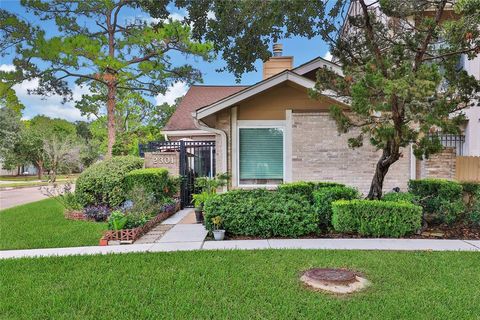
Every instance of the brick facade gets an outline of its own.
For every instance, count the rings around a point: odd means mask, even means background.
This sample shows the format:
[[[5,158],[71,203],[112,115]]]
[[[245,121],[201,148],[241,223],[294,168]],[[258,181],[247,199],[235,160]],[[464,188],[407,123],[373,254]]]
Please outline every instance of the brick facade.
[[[366,140],[363,147],[355,149],[350,149],[347,144],[347,139],[359,135],[353,131],[346,134],[338,135],[336,124],[327,113],[292,113],[292,175],[293,181],[334,181],[357,187],[363,194],[368,192],[376,163],[381,154],[377,151]],[[391,166],[386,178],[384,186],[384,192],[399,186],[405,192],[410,175],[410,148],[403,149],[403,157]]]
[[[456,153],[455,148],[446,148],[440,152],[430,156],[430,158],[420,162],[420,178],[434,178],[453,179],[455,178],[456,164]]]

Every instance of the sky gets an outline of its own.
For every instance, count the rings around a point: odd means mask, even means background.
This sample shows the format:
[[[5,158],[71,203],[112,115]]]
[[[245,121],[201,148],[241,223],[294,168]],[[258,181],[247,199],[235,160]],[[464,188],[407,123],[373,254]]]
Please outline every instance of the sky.
[[[58,96],[45,97],[28,94],[27,90],[36,86],[38,82],[34,79],[15,86],[14,88],[19,98],[24,105],[23,118],[29,119],[41,113],[50,117],[66,119],[70,121],[83,120],[89,120],[81,116],[80,111],[76,109],[73,102],[62,103],[62,97]],[[189,63],[202,72],[203,84],[214,85],[232,85],[239,84],[250,85],[262,80],[262,61],[258,60],[255,64],[257,72],[244,73],[240,83],[236,83],[234,75],[227,72],[219,72],[215,70],[224,67],[225,63],[221,60],[221,56],[212,62],[206,62],[198,58],[190,57],[183,57],[172,55],[173,59],[177,59],[178,64]],[[283,44],[283,55],[294,57],[294,66],[297,66],[317,57],[331,58],[326,44],[318,37],[311,39],[294,37],[289,39],[283,39],[279,42]],[[189,87],[184,83],[179,82],[173,84],[165,94],[154,97],[151,101],[160,104],[166,102],[172,104],[176,98],[184,95]],[[35,23],[39,22],[38,18],[29,13],[20,5],[19,0],[0,0],[0,7],[16,14],[23,18]],[[144,13],[126,11],[121,14],[122,19],[150,19]],[[72,88],[74,100],[79,99],[82,94],[88,93],[88,90],[77,85],[72,82],[69,86]],[[11,70],[13,55],[0,58],[0,70]],[[54,23],[40,22],[48,36],[56,36],[57,32]],[[188,13],[180,11],[174,7],[170,7],[171,19],[181,19]]]

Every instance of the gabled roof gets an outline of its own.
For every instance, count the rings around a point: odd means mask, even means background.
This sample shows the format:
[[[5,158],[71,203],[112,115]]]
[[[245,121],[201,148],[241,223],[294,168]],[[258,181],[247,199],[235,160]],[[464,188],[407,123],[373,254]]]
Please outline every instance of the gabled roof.
[[[193,112],[194,115],[199,119],[215,113],[225,108],[229,107],[253,96],[261,92],[286,81],[290,81],[306,88],[314,88],[315,82],[309,79],[299,75],[289,70],[285,70],[285,71],[257,83],[229,96]]]
[[[192,118],[191,113],[201,108],[246,88],[248,86],[215,86],[193,85],[190,88],[182,99],[175,112],[170,119],[162,131],[189,130],[198,130],[195,125]]]
[[[317,69],[325,67],[331,70],[341,76],[343,76],[343,72],[341,66],[331,61],[324,59],[320,57],[318,57],[301,65],[291,70],[294,72],[301,75],[305,75],[307,73]]]
[[[192,111],[192,116],[198,119],[201,119],[213,114],[221,110],[232,106],[251,97],[275,86],[288,81],[296,84],[307,89],[313,89],[315,85],[315,81],[300,75],[290,70],[286,70],[276,75],[261,81],[240,91],[193,112]],[[333,92],[329,91],[326,91],[321,93],[330,97],[333,99],[343,104],[349,104],[346,100],[333,97]]]

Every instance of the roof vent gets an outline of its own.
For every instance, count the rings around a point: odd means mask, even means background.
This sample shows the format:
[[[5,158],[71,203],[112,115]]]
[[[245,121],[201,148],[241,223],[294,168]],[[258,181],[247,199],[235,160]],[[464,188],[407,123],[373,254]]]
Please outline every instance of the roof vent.
[[[278,43],[274,43],[276,44],[273,44],[273,56],[277,57],[282,56],[283,49],[283,45]]]

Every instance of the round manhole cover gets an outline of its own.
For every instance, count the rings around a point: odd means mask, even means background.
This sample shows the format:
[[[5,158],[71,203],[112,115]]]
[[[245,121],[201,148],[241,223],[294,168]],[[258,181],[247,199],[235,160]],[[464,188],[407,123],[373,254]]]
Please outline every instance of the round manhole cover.
[[[302,282],[303,282],[311,288],[340,294],[345,293],[351,293],[363,289],[368,285],[368,281],[352,271],[344,269],[318,268],[314,268],[305,271],[301,277]]]
[[[351,283],[356,281],[356,275],[351,271],[343,269],[331,269],[319,268],[310,269],[305,271],[304,275],[309,278],[313,280],[319,281],[323,281],[336,284],[346,284]]]

